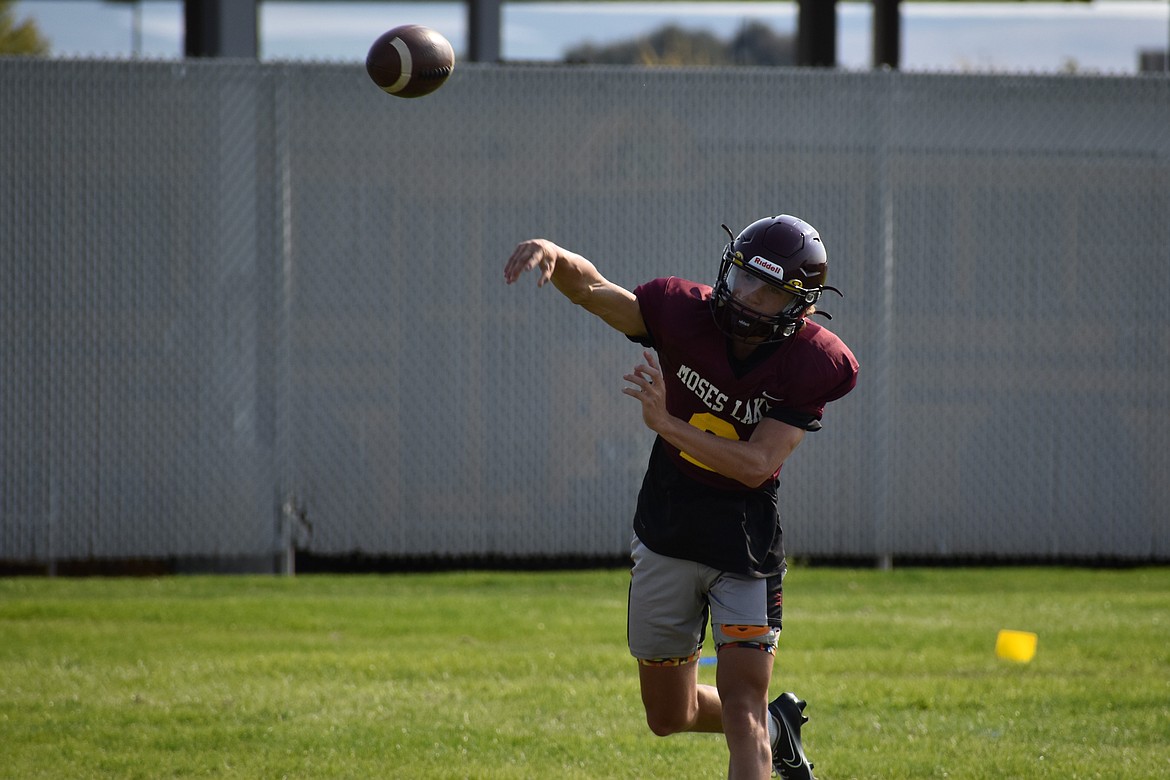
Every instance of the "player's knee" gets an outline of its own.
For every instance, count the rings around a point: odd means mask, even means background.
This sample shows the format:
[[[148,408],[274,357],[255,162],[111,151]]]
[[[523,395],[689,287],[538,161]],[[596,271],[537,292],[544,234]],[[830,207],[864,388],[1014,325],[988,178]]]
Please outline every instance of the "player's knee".
[[[698,713],[686,707],[671,707],[647,705],[645,710],[647,725],[656,736],[663,737],[686,731],[691,727]]]
[[[686,730],[686,719],[673,713],[647,711],[646,716],[647,725],[653,734],[660,737],[666,737]]]
[[[722,702],[721,718],[726,732],[734,731],[739,732],[755,728],[766,723],[766,710],[760,704],[758,696],[742,696],[738,697],[729,697]]]

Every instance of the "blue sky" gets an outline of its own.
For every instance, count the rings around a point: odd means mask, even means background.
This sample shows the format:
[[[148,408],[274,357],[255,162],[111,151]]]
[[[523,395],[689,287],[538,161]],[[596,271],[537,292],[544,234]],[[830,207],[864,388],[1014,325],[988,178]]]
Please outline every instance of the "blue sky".
[[[1092,3],[903,3],[902,65],[906,71],[1057,72],[1074,63],[1080,71],[1120,74],[1135,73],[1140,49],[1165,49],[1170,35],[1170,0],[1097,0]],[[747,21],[760,20],[780,32],[794,32],[797,21],[796,2],[732,3],[670,2],[504,3],[502,55],[507,60],[559,60],[568,47],[587,41],[605,43],[633,37],[671,23],[728,37]],[[466,49],[466,10],[462,2],[287,2],[263,0],[259,17],[261,58],[362,61],[370,43],[385,29],[407,22],[433,26],[451,40],[459,56]],[[87,57],[91,56],[177,58],[182,52],[182,3],[178,0],[147,0],[136,5],[95,0],[24,0],[14,5],[17,20],[32,17],[52,43],[54,56]],[[843,68],[862,69],[870,67],[870,3],[839,2],[838,61]]]

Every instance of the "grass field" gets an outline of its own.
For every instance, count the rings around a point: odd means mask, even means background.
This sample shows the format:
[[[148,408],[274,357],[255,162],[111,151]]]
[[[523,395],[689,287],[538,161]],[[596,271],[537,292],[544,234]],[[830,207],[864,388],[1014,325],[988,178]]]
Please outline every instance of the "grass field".
[[[626,571],[558,573],[457,573],[374,576],[182,577],[158,579],[0,579],[0,778],[718,778],[725,774],[726,751],[719,735],[653,736],[643,724],[634,663],[624,650]],[[1106,570],[1047,568],[851,570],[796,567],[787,581],[784,631],[772,692],[791,689],[810,700],[806,747],[822,778],[1162,778],[1170,776],[1170,569]],[[1030,665],[1000,661],[993,652],[996,632],[1005,626],[1039,633],[1039,653]],[[700,675],[712,682],[715,667],[703,666]]]

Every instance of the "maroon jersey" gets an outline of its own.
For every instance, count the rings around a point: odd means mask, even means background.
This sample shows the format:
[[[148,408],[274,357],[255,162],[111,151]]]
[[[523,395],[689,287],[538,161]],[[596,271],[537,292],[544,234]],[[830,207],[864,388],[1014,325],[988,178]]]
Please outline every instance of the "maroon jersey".
[[[727,337],[716,327],[709,303],[711,287],[672,277],[652,280],[634,290],[650,337],[641,342],[656,350],[665,382],[668,413],[716,436],[747,441],[761,419],[768,416],[807,430],[818,430],[825,405],[849,392],[856,384],[858,364],[848,347],[831,332],[808,319],[797,333],[783,341],[759,346],[745,362],[731,357]],[[723,570],[767,576],[778,572],[783,563],[783,549],[775,501],[779,470],[761,485],[753,488],[719,474],[659,437],[655,442],[635,518],[635,530],[646,545],[658,553],[702,562]]]

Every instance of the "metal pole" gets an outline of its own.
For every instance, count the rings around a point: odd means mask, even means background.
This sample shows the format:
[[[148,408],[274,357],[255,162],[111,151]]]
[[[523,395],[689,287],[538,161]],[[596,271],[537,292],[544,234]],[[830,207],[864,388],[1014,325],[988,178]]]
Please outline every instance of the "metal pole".
[[[799,66],[836,67],[836,0],[800,0],[798,14],[797,60]]]
[[[277,374],[275,383],[276,407],[275,411],[276,427],[274,446],[275,473],[278,487],[277,514],[278,529],[277,550],[279,573],[288,576],[295,576],[295,538],[296,504],[292,454],[291,410],[292,376],[292,341],[294,284],[293,187],[291,172],[290,131],[291,116],[288,81],[290,77],[285,72],[279,79],[275,97],[275,124],[274,131],[280,193],[279,209],[280,241],[279,287],[280,295],[277,343]]]
[[[258,0],[184,0],[184,20],[185,26],[184,53],[185,57],[225,57],[258,58]]]
[[[895,315],[894,279],[896,271],[894,236],[895,208],[890,156],[891,136],[891,107],[897,85],[896,79],[892,77],[884,82],[879,105],[876,137],[879,217],[878,231],[882,268],[881,309],[876,383],[877,391],[876,437],[880,450],[873,454],[877,461],[877,480],[873,504],[875,512],[874,535],[877,568],[888,571],[893,568],[891,533],[894,501],[894,483],[897,465],[892,444],[893,432],[894,393],[893,386],[894,378],[895,342],[894,337]]]
[[[501,58],[501,0],[467,0],[468,8],[468,49],[470,62],[498,62]]]
[[[137,0],[133,5],[132,10],[132,59],[139,59],[142,55],[142,5],[141,0]]]
[[[874,0],[873,5],[872,32],[873,41],[872,54],[872,64],[875,69],[886,67],[897,70],[900,59],[900,21],[899,0]]]

